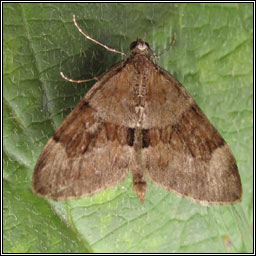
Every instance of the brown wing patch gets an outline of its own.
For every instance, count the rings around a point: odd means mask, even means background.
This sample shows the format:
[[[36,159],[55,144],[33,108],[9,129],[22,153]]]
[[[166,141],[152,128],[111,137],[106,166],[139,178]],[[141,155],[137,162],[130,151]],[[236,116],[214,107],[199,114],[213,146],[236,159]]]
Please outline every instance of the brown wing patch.
[[[84,105],[80,104],[73,111],[54,135],[48,142],[40,156],[34,171],[33,182],[33,187],[35,192],[40,195],[55,199],[78,197],[90,195],[119,183],[126,175],[132,158],[133,150],[131,146],[131,133],[129,128],[123,127],[104,122],[93,108],[88,104]],[[78,115],[70,121],[70,116],[73,117],[73,112]]]
[[[152,181],[164,187],[169,190],[201,202],[202,203],[218,203],[220,204],[233,203],[241,200],[242,192],[242,188],[236,162],[230,150],[222,137],[209,121],[194,101],[189,107],[183,108],[183,97],[179,97],[179,105],[182,110],[171,122],[172,124],[161,129],[153,128],[149,130],[149,147],[143,150],[146,168],[148,171],[148,175]],[[172,108],[168,108],[169,116],[175,116]],[[170,91],[173,85],[170,82]]]

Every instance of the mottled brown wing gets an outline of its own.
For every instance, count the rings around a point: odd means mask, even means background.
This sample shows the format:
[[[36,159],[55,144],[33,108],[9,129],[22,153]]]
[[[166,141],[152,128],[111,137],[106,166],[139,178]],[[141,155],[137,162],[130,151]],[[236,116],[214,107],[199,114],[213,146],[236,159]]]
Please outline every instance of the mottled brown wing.
[[[120,97],[122,92],[127,91],[128,84],[121,81],[123,78],[119,71],[123,64],[116,64],[101,80],[95,84],[65,120],[56,132],[50,139],[43,150],[35,167],[33,178],[33,188],[36,193],[42,196],[55,199],[63,199],[90,195],[116,185],[126,176],[133,154],[133,130],[124,125],[125,122],[120,117],[127,106]]]
[[[152,69],[149,87],[150,94],[147,103],[147,112],[146,119],[144,123],[144,138],[143,159],[146,169],[151,180],[169,190],[179,194],[179,195],[188,197],[205,204],[214,203],[219,204],[234,203],[241,200],[242,192],[242,188],[240,178],[235,160],[230,149],[219,133],[208,120],[192,98],[182,85],[172,76],[160,68],[158,72]]]

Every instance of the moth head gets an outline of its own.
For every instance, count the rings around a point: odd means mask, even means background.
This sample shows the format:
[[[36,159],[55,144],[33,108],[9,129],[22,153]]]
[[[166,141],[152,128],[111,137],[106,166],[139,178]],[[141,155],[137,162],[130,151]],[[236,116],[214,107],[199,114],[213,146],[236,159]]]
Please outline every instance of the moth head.
[[[138,39],[130,44],[130,50],[135,53],[147,54],[146,55],[150,52],[150,47],[148,43],[138,38]]]

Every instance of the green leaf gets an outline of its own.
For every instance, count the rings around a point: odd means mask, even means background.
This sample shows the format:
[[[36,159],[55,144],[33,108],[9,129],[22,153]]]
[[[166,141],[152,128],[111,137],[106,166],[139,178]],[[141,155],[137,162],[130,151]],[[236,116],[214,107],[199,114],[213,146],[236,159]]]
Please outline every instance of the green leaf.
[[[3,3],[4,59],[4,109],[4,174],[4,225],[3,248],[5,253],[129,252],[174,253],[188,252],[195,253],[252,252],[253,188],[253,120],[252,116],[253,100],[252,78],[253,62],[253,3],[224,4],[220,3],[209,4],[189,3],[174,4],[170,3],[128,3],[89,4],[83,3]],[[132,190],[131,175],[120,185],[89,198],[56,202],[37,197],[31,190],[31,179],[35,165],[43,146],[93,83],[81,84],[73,84],[63,80],[60,75],[60,71],[74,79],[86,79],[99,75],[122,57],[117,54],[111,53],[83,37],[75,27],[72,21],[72,14],[75,14],[80,27],[92,37],[109,46],[127,52],[130,43],[139,37],[147,41],[157,54],[163,51],[171,41],[174,32],[178,36],[175,45],[161,57],[159,64],[175,76],[188,90],[211,121],[218,129],[230,146],[237,160],[243,187],[243,203],[233,206],[214,206],[206,207],[178,197],[150,183],[145,201],[142,205]]]

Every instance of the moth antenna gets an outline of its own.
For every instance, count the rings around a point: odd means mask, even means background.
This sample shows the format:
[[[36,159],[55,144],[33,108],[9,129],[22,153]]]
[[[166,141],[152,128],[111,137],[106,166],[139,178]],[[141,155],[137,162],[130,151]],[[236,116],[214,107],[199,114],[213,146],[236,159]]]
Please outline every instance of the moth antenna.
[[[158,55],[154,55],[154,58],[158,58],[165,53],[170,50],[173,46],[176,40],[176,33],[174,33],[173,36],[171,43],[170,42],[169,47],[164,50],[163,51],[163,52]]]
[[[61,77],[70,82],[77,83],[81,83],[90,81],[95,80],[99,80],[97,79],[99,78],[95,77],[91,79],[83,80],[74,80],[65,76],[62,71],[61,73],[60,71],[60,75],[63,76]]]
[[[110,51],[121,54],[122,55],[126,55],[126,54],[122,52],[115,49],[109,47],[97,41],[89,36],[84,32],[83,31],[79,26],[76,21],[76,18],[74,14],[73,16],[73,20],[74,24],[82,35],[83,35],[88,39],[99,45],[103,47],[109,51]]]

